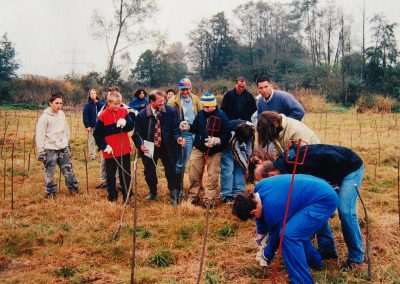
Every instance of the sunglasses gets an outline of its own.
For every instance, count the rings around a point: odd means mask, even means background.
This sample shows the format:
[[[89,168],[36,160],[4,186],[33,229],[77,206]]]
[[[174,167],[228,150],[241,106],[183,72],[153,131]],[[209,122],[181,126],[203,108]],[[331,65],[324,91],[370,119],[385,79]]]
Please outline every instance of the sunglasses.
[[[183,92],[190,90],[185,88],[180,90],[182,91]]]

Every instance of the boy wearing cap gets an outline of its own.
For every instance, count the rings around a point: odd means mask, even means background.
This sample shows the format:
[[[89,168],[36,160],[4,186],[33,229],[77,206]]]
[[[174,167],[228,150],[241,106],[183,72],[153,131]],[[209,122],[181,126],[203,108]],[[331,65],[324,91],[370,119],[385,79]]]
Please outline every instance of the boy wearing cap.
[[[189,159],[191,163],[189,176],[190,182],[189,197],[192,201],[197,196],[201,182],[203,166],[207,158],[207,181],[205,185],[205,204],[212,201],[217,191],[220,168],[220,163],[221,153],[227,146],[230,136],[228,119],[224,112],[218,108],[215,96],[212,93],[208,92],[201,97],[200,102],[203,109],[198,114],[195,118],[192,125],[188,125],[186,129],[195,135],[193,144],[194,148]]]
[[[185,173],[186,166],[187,162],[190,156],[193,146],[194,134],[187,131],[190,124],[193,124],[195,117],[202,108],[198,97],[191,93],[192,87],[191,81],[187,78],[181,78],[178,83],[179,94],[175,96],[175,97],[168,101],[168,105],[174,107],[179,115],[180,121],[180,129],[182,132],[182,137],[185,138],[186,142],[185,146],[182,152],[178,157],[176,165],[175,170],[178,176]]]

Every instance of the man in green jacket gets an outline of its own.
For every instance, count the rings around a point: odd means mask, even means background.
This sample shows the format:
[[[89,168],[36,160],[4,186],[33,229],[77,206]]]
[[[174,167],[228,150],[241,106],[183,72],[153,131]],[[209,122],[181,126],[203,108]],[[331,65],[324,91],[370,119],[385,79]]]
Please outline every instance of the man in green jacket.
[[[182,154],[178,156],[175,172],[179,175],[184,174],[187,162],[190,156],[192,149],[193,145],[194,135],[188,131],[190,126],[193,122],[195,117],[202,108],[200,102],[199,98],[195,95],[191,93],[192,87],[191,81],[187,78],[183,78],[178,81],[179,94],[175,96],[175,98],[169,101],[168,104],[176,109],[180,117],[180,128],[182,132],[183,136],[182,137],[186,139],[186,144],[183,149]]]

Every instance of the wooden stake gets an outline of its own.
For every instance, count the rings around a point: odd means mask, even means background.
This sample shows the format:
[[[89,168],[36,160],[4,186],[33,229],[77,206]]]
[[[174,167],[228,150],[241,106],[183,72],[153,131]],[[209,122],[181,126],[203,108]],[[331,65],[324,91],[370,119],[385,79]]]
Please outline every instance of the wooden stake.
[[[138,194],[137,189],[137,153],[135,153],[135,157],[133,165],[133,169],[134,197],[134,202],[133,204],[134,208],[134,212],[133,233],[133,238],[132,240],[133,244],[132,248],[131,267],[131,276],[130,283],[133,284],[135,283],[134,277],[135,271],[136,261],[135,263],[136,249],[136,239],[137,219],[138,219],[137,212],[137,198]]]
[[[3,165],[4,163],[3,172],[3,188],[4,200],[6,197],[6,174],[7,176],[6,171],[6,158],[4,158],[4,162]]]
[[[23,183],[24,185],[25,178],[25,174],[26,158],[25,152],[26,150],[26,133],[24,130],[23,143]]]
[[[14,208],[14,149],[15,145],[13,141],[12,147],[11,162],[11,210],[15,209]]]
[[[398,192],[398,206],[399,222],[399,228],[400,226],[400,155],[398,158],[398,167],[397,176]]]
[[[378,147],[378,164],[380,167],[381,153],[381,148],[379,136],[377,124],[376,120],[374,120],[376,133],[377,137]]]
[[[18,141],[18,137],[19,123],[20,118],[18,115],[17,120],[17,125],[16,130],[15,137],[14,141]]]
[[[325,119],[324,132],[324,143],[326,143],[327,126],[328,113],[326,111],[325,115]]]
[[[352,131],[350,131],[350,149],[352,149],[353,148],[352,143],[353,143],[352,140]]]
[[[5,128],[3,137],[3,141],[0,154],[2,155],[3,153],[3,151],[5,143],[5,139],[8,127],[10,122],[7,122],[7,124],[6,123]],[[5,118],[5,124],[6,122],[6,120]]]
[[[87,192],[89,195],[89,186],[88,171],[88,165],[86,152],[85,148],[83,149],[85,161],[85,165],[86,181],[86,186]]]

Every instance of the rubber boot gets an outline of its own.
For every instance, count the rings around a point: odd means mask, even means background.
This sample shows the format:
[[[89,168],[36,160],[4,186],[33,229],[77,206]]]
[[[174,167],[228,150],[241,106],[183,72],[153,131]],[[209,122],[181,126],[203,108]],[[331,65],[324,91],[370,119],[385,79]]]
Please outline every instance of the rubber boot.
[[[179,195],[180,190],[178,189],[174,189],[170,191],[171,200],[170,202],[172,206],[177,206],[179,201]]]

